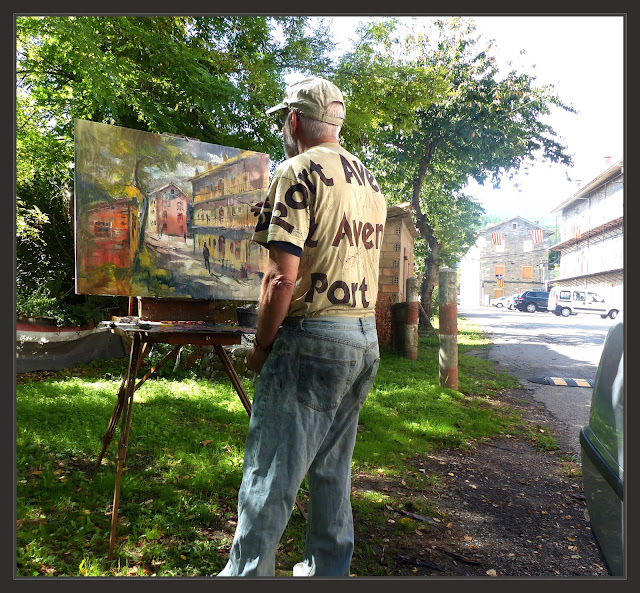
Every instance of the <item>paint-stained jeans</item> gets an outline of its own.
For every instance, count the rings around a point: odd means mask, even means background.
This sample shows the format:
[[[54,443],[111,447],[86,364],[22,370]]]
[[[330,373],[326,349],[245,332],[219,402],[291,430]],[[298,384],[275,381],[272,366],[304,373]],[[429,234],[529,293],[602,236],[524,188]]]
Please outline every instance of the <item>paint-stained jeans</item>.
[[[348,576],[354,543],[354,535],[351,505],[351,461],[356,436],[359,412],[372,386],[379,364],[379,349],[374,317],[355,319],[340,317],[287,318],[280,329],[256,385],[245,450],[243,478],[238,497],[238,521],[228,563],[218,576],[273,576],[275,569],[275,551],[292,512],[299,487],[308,473],[310,499],[307,514],[307,529],[304,561],[309,576]]]

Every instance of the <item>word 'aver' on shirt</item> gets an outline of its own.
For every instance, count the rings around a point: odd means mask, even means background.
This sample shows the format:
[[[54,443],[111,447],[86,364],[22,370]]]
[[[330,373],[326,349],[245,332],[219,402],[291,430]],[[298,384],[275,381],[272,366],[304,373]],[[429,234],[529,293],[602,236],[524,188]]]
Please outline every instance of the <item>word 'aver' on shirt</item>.
[[[308,190],[316,195],[316,187],[309,178],[309,172],[304,168],[297,176],[303,183],[292,184],[287,190],[284,197],[284,204],[280,201],[275,203],[271,218],[262,213],[256,227],[255,232],[266,230],[270,223],[278,225],[291,234],[294,229],[293,225],[284,220],[288,215],[287,206],[294,210],[308,208]],[[337,246],[342,238],[346,236],[351,246],[359,244],[359,239],[362,233],[363,244],[367,250],[374,247],[373,242],[368,239],[375,232],[375,248],[380,249],[380,241],[384,228],[383,224],[376,224],[375,229],[371,223],[352,220],[351,228],[344,214],[332,246]],[[350,184],[354,178],[361,187],[367,181],[374,192],[380,191],[372,174],[360,163],[354,160],[353,167],[341,153],[340,156],[346,182]],[[309,168],[312,173],[316,172],[324,185],[329,187],[334,185],[334,180],[325,176],[322,165],[310,160]],[[317,226],[313,218],[310,223],[309,234],[306,243],[307,247],[315,247],[318,243],[312,239]]]

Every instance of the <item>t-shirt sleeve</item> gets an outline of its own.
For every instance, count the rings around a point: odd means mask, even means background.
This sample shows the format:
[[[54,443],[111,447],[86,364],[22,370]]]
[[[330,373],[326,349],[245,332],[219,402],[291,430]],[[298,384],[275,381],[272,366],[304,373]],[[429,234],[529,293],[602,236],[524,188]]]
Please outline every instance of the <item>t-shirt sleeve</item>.
[[[291,254],[298,257],[302,257],[302,248],[295,245],[291,243],[282,241],[270,241],[268,246],[274,245]]]
[[[302,249],[309,233],[310,216],[309,203],[309,191],[306,185],[298,180],[291,169],[282,170],[276,169],[264,203],[253,234],[253,241],[266,247],[271,241],[285,242]]]

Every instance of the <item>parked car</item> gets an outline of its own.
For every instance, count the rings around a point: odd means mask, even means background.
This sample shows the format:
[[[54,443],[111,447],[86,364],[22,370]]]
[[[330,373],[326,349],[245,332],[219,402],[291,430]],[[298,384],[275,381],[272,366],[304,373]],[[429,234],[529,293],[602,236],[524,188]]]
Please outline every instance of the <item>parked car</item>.
[[[507,306],[507,301],[509,297],[507,296],[501,296],[503,297],[495,298],[490,300],[490,305],[498,308],[502,308]]]
[[[538,311],[546,311],[548,302],[549,292],[547,291],[529,290],[523,292],[517,299],[516,304],[516,308],[521,311],[533,312]]]
[[[556,315],[566,317],[580,313],[595,314],[600,315],[603,319],[609,317],[614,320],[619,312],[619,308],[606,302],[604,298],[594,292],[561,287],[552,287],[549,293],[547,308]]]
[[[508,297],[507,298],[505,306],[510,310],[516,309],[515,308],[515,307],[517,300],[520,295],[519,292],[518,294],[514,294]]]
[[[624,576],[624,536],[625,532],[624,483],[624,409],[625,405],[624,372],[624,327],[621,315],[608,332],[597,371],[591,399],[589,423],[581,428],[579,435],[581,454],[583,483],[589,519],[593,534],[612,575]]]

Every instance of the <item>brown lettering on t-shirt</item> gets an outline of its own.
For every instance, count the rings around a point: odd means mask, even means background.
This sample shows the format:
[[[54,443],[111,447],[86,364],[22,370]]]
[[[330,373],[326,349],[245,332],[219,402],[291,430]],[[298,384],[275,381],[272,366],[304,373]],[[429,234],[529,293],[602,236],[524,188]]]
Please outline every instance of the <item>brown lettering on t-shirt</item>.
[[[361,187],[363,184],[358,175],[352,166],[346,158],[341,154],[340,157],[343,166],[345,177],[346,182],[351,184],[351,177],[355,177],[358,183]]]
[[[328,178],[324,175],[322,166],[310,160],[310,169],[311,173],[317,172],[321,179],[323,183],[327,186],[333,186],[334,184],[333,178]]]
[[[302,169],[302,170],[297,176],[298,178],[304,182],[311,192],[315,195],[316,193],[316,188],[309,178],[309,173],[305,170],[307,169]]]
[[[351,246],[353,246],[353,241],[351,229],[348,222],[345,214],[343,214],[343,217],[337,232],[332,243],[332,246],[337,247],[344,236],[346,235],[348,239]]]
[[[364,168],[366,178],[374,192],[379,192],[380,190],[379,186],[377,185],[374,177],[370,172],[368,169]]]
[[[268,229],[271,219],[271,213],[269,201],[268,196],[264,202],[261,213],[259,215],[258,220],[256,224],[254,232],[258,232],[263,231]]]
[[[362,238],[363,244],[367,250],[373,248],[373,242],[368,239],[374,231],[373,225],[366,221],[362,230]]]
[[[361,299],[362,308],[368,308],[370,303],[366,298],[366,292],[368,288],[365,277],[362,279],[359,288],[357,283],[351,283],[351,290],[348,284],[342,280],[336,280],[329,286],[327,274],[323,273],[311,273],[311,286],[305,296],[305,302],[313,303],[315,293],[320,294],[326,293],[327,299],[334,305],[351,303],[352,307],[356,308],[356,292],[360,291]]]
[[[352,161],[353,165],[342,155],[340,155],[341,161],[345,175],[345,179],[347,183],[351,183],[351,178],[354,176],[360,186],[364,185],[365,177],[374,192],[379,192],[380,189],[376,182],[374,177],[370,172],[363,164],[356,160]]]
[[[359,246],[359,241],[361,237],[363,244],[367,250],[374,248],[374,243],[369,239],[375,230],[372,223],[353,220],[350,226],[345,214],[344,213],[342,219],[331,245],[336,248],[346,235],[349,242],[350,246],[354,246],[354,240],[356,246]],[[375,248],[380,249],[380,237],[382,236],[384,225],[376,224],[376,237]]]
[[[313,212],[311,212],[310,217],[309,231],[307,239],[305,241],[305,246],[312,248],[317,247],[318,243],[318,240],[312,239],[318,227],[318,224],[315,219]]]
[[[300,184],[295,184],[289,187],[285,195],[285,203],[293,209],[304,209],[308,207],[308,194],[307,189],[305,185],[298,183]],[[294,195],[299,192],[303,197],[299,200],[294,199]]]
[[[271,223],[275,224],[279,226],[291,234],[294,228],[291,224],[283,220],[283,217],[286,218],[288,211],[285,205],[280,202],[277,202],[274,207],[273,212],[279,211],[279,216],[274,216],[272,213]]]
[[[305,302],[313,303],[314,292],[320,294],[326,291],[328,286],[327,275],[324,273],[311,273],[311,286],[305,296]]]

